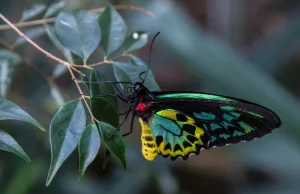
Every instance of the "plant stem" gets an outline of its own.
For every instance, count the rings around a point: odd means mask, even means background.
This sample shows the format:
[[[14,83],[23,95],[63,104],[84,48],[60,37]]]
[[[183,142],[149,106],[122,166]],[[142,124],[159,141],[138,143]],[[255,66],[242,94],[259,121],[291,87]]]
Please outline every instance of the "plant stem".
[[[11,27],[14,31],[18,33],[18,35],[26,40],[33,46],[48,57],[66,66],[71,68],[78,73],[84,76],[86,76],[85,75],[74,67],[69,63],[53,55],[45,50],[39,46],[29,38],[15,26],[4,16],[0,13],[0,18]]]
[[[48,57],[66,66],[68,69],[71,75],[71,77],[75,84],[80,94],[81,99],[83,100],[88,110],[92,120],[94,121],[95,119],[89,106],[81,89],[77,80],[74,75],[73,70],[82,75],[85,76],[84,74],[79,71],[69,63],[60,59],[43,49],[34,42],[23,33],[16,27],[5,17],[0,13],[0,18],[10,26],[11,26],[11,28],[17,32],[19,36],[20,36],[26,40],[33,46]]]
[[[52,23],[55,22],[56,18],[45,18],[47,19],[43,19],[26,22],[15,23],[14,26],[19,27],[19,28],[32,26],[41,25],[48,23]],[[156,16],[151,12],[140,7],[129,5],[117,5],[114,7],[118,10],[132,10],[141,12],[153,18],[154,19],[156,19]],[[94,13],[99,13],[104,11],[104,8],[97,8],[95,9],[88,10],[91,12]],[[0,25],[0,30],[6,30],[11,29],[11,26],[9,25]]]

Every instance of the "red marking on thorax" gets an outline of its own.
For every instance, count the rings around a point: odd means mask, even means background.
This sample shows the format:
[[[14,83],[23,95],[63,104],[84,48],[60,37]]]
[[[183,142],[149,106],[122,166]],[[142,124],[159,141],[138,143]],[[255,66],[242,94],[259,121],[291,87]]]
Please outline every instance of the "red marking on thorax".
[[[146,103],[142,102],[143,100],[143,98],[140,98],[140,103],[137,105],[136,110],[136,111],[141,112],[145,112],[150,105],[150,103]]]
[[[141,112],[142,112],[146,111],[147,107],[148,106],[144,103],[139,103],[137,107],[136,106],[136,111]]]

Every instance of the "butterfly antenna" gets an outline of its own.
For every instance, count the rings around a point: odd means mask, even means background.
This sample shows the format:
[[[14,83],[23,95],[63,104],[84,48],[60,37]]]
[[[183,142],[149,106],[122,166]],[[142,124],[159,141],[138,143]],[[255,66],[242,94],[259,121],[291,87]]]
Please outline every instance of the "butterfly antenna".
[[[144,79],[142,79],[142,85],[144,83],[149,71],[151,62],[151,56],[153,44],[156,38],[160,33],[161,32],[159,32],[155,34],[154,38],[153,38],[151,43],[149,57],[148,64],[148,68],[146,72],[142,72],[142,74],[145,73],[147,74],[145,76]]]

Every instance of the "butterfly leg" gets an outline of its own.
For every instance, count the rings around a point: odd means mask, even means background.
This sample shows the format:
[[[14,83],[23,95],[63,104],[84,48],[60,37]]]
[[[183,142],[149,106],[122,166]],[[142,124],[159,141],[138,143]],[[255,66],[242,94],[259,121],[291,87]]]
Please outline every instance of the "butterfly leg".
[[[131,112],[132,107],[129,107],[129,109],[126,114],[124,119],[120,125],[119,123],[119,125],[112,133],[108,139],[112,139],[111,138],[120,128],[126,121],[128,117],[130,112]]]
[[[129,132],[122,135],[124,137],[132,133],[133,129],[134,119],[135,117],[133,113],[131,120],[130,129],[130,131]]]
[[[129,110],[128,111],[121,113],[119,113],[119,116],[122,116],[127,114]]]

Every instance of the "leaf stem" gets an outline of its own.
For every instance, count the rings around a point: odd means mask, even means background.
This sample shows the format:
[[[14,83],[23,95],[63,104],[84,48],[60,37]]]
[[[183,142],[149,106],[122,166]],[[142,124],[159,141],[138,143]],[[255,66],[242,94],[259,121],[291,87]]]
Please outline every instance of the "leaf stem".
[[[88,103],[87,102],[79,84],[78,81],[74,75],[73,70],[72,72],[71,66],[68,66],[68,69],[71,75],[71,78],[74,82],[80,94],[80,97],[83,101],[91,117],[91,120],[94,121],[95,121],[95,117],[94,117],[92,112],[90,108]]]
[[[120,58],[126,57],[130,57],[131,55],[132,54],[127,54],[125,53],[123,54],[108,60],[105,58],[104,61],[88,65],[90,67],[94,67],[104,64],[111,64],[116,60]]]

